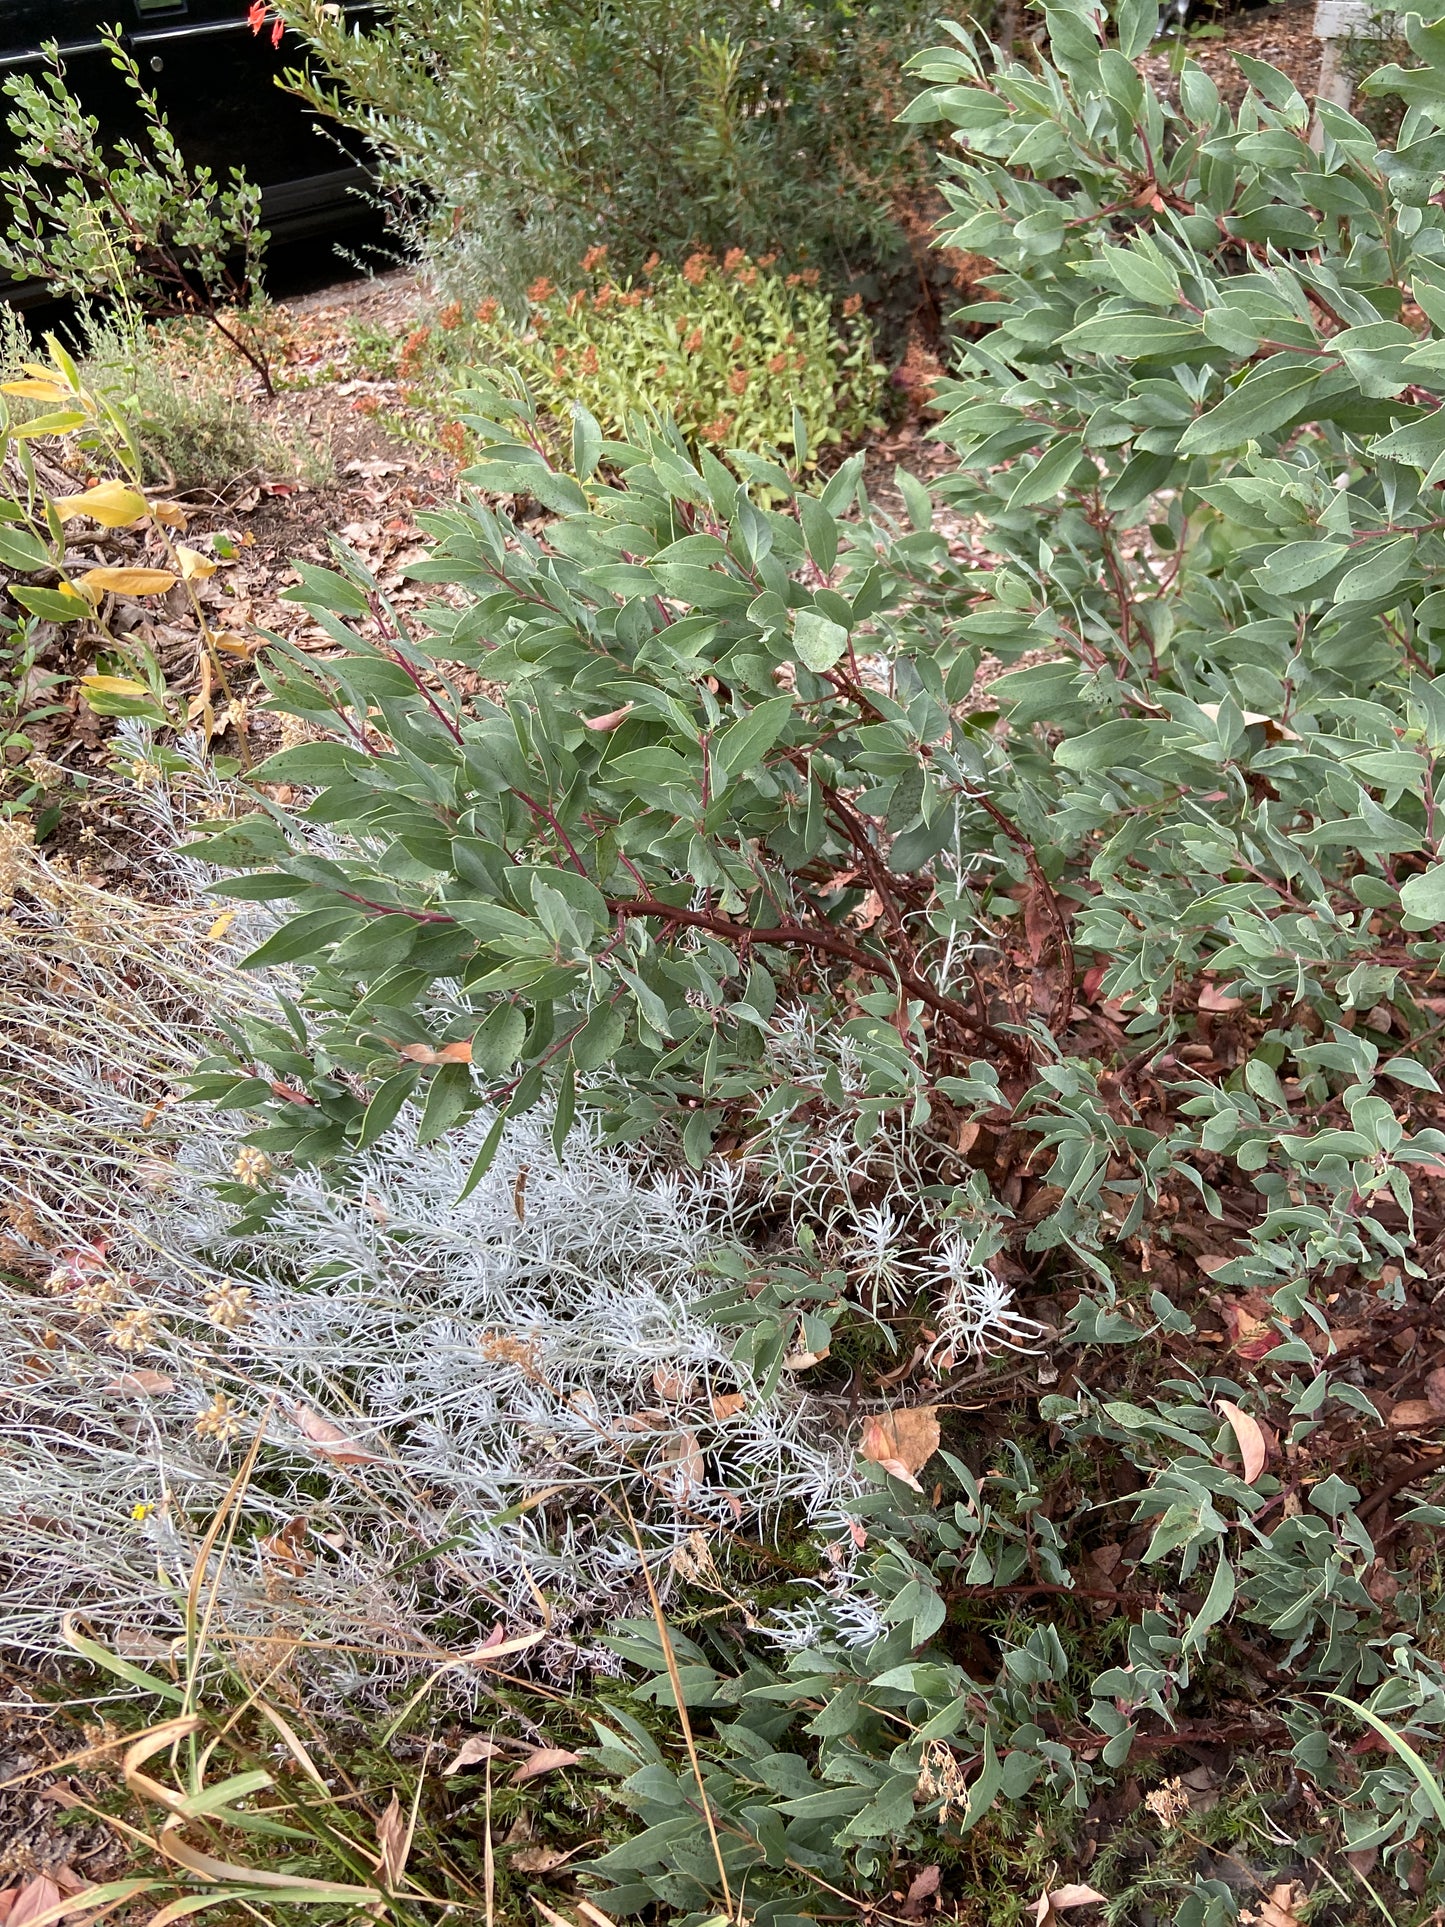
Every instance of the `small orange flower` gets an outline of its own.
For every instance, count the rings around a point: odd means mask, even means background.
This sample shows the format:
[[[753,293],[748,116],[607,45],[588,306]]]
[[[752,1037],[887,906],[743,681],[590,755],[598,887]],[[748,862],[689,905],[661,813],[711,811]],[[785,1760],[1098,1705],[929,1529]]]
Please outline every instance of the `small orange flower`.
[[[767,364],[769,373],[776,375],[783,373],[787,366],[787,356],[783,352],[771,357]]]
[[[734,336],[730,345],[730,352],[737,354],[745,345],[745,337],[740,332]]]
[[[618,296],[621,304],[630,307],[638,307],[643,299],[643,289],[634,289]]]
[[[560,374],[564,371],[567,359],[567,350],[559,344],[554,351],[556,372]]]
[[[801,285],[801,275],[797,273],[790,273],[786,278],[786,285],[790,288],[794,288]]]
[[[820,278],[820,270],[816,268],[809,268],[802,271],[800,278],[803,284],[811,288],[818,285]]]
[[[862,309],[863,303],[861,294],[855,293],[850,295],[843,301],[842,308],[843,314],[848,317],[856,316]]]
[[[496,299],[489,297],[481,302],[475,312],[475,320],[484,325],[489,325],[496,317],[499,310],[499,305]]]
[[[674,325],[675,329],[680,338],[686,334],[691,324],[688,316],[683,315],[678,317]]]
[[[599,366],[598,350],[594,344],[589,344],[584,351],[580,359],[580,366],[583,373],[587,375],[594,375],[598,372]]]
[[[439,440],[444,451],[459,460],[465,453],[465,432],[461,423],[453,421],[444,424],[439,432]]]
[[[727,386],[730,393],[736,397],[740,397],[746,393],[751,378],[749,371],[741,369],[735,369],[728,376]]]
[[[703,331],[699,328],[694,328],[683,343],[683,351],[688,354],[696,354],[703,344]]]
[[[794,367],[800,372],[806,369],[807,365],[807,358],[804,353],[798,352],[793,358]]]
[[[463,318],[462,304],[457,300],[446,305],[438,315],[438,324],[443,330],[452,331],[461,325]]]
[[[746,251],[738,247],[733,247],[726,252],[723,262],[723,268],[728,273],[734,273],[747,262]]]
[[[650,276],[662,261],[659,253],[654,251],[643,264],[643,272]]]
[[[750,265],[739,270],[736,277],[739,283],[746,287],[752,287],[758,279],[758,268],[754,265]]]
[[[775,250],[760,257],[757,264],[761,269],[767,270],[771,268],[779,258]]]
[[[706,278],[710,263],[709,258],[704,252],[695,252],[686,259],[682,269],[682,277],[689,285],[696,286],[701,285]]]
[[[669,370],[666,363],[659,363],[655,371],[655,379],[660,382],[666,381],[669,374]]]
[[[364,395],[357,398],[352,404],[353,410],[368,416],[375,416],[380,412],[381,406],[380,398],[375,395]]]
[[[597,311],[602,311],[618,296],[618,290],[610,283],[608,283],[598,290],[594,298],[594,306]]]
[[[581,261],[581,268],[583,272],[590,273],[602,265],[608,255],[608,249],[606,245],[598,244],[588,248]]]
[[[705,440],[719,443],[725,440],[732,427],[734,417],[721,413],[714,421],[703,426],[700,432]]]
[[[529,302],[538,305],[546,303],[554,292],[554,285],[548,277],[540,276],[526,289]]]

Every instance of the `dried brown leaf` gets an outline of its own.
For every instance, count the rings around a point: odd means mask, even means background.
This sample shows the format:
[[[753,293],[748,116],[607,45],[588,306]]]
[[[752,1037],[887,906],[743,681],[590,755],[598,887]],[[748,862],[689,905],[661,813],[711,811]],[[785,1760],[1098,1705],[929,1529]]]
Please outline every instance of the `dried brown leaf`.
[[[1443,1414],[1429,1399],[1413,1399],[1399,1402],[1392,1406],[1388,1414],[1388,1422],[1391,1426],[1417,1428],[1439,1425]]]
[[[745,1395],[741,1393],[714,1395],[711,1401],[712,1418],[720,1422],[732,1417],[744,1410],[747,1402]]]
[[[1243,1463],[1243,1475],[1246,1483],[1253,1484],[1264,1470],[1268,1460],[1268,1447],[1263,1430],[1257,1420],[1230,1401],[1222,1399],[1216,1402],[1234,1434]]]
[[[596,717],[583,719],[584,727],[590,731],[602,733],[609,732],[618,727],[632,711],[633,704],[629,702],[619,708]]]
[[[1107,1897],[1090,1886],[1079,1884],[1068,1884],[1040,1895],[1035,1905],[1034,1916],[1035,1927],[1053,1927],[1062,1912],[1081,1906],[1103,1904]]]
[[[864,1423],[859,1449],[863,1458],[900,1479],[916,1491],[923,1491],[916,1475],[938,1449],[942,1439],[935,1406],[900,1409],[869,1417]]]
[[[6,1927],[27,1927],[27,1923],[44,1913],[59,1902],[61,1897],[60,1889],[56,1882],[45,1874],[35,1874],[20,1887],[9,1910]]]
[[[474,1735],[465,1742],[444,1769],[444,1776],[448,1776],[472,1766],[480,1764],[501,1754],[502,1749],[483,1735]]]
[[[404,1874],[410,1846],[410,1829],[405,1818],[398,1795],[394,1793],[388,1806],[377,1825],[377,1843],[380,1860],[378,1871],[383,1885],[389,1889],[395,1889],[400,1883]]]
[[[542,1747],[533,1750],[517,1767],[514,1777],[514,1783],[520,1783],[580,1762],[579,1756],[568,1750],[556,1747]]]
[[[471,1062],[472,1045],[470,1040],[459,1040],[446,1043],[437,1048],[421,1043],[412,1043],[400,1047],[399,1055],[409,1061],[428,1066]]]
[[[292,1407],[292,1415],[302,1434],[315,1449],[338,1464],[382,1464],[384,1459],[370,1453],[328,1420],[303,1406]]]
[[[106,1385],[105,1391],[144,1396],[161,1396],[176,1390],[176,1381],[162,1373],[144,1368],[135,1368],[120,1375]]]
[[[1437,1367],[1428,1374],[1424,1382],[1424,1393],[1426,1398],[1437,1413],[1445,1414],[1445,1367]]]

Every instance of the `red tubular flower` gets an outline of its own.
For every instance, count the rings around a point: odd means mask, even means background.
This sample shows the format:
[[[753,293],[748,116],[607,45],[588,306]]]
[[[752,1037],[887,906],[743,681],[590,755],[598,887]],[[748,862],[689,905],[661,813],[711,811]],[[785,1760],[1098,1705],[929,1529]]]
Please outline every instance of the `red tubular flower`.
[[[272,23],[271,42],[273,48],[279,48],[284,32],[284,21],[279,17]]]
[[[253,0],[253,4],[249,8],[247,15],[247,23],[254,35],[259,33],[267,20],[267,8],[265,0]]]

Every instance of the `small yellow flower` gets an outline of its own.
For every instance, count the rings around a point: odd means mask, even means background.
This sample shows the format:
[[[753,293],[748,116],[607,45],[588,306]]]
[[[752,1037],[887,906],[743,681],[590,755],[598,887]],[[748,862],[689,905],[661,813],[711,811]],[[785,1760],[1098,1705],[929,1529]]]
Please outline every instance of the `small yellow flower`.
[[[250,1287],[236,1286],[227,1281],[209,1287],[204,1294],[206,1307],[212,1322],[224,1331],[233,1331],[246,1321],[249,1315],[252,1293]]]
[[[146,1502],[138,1502],[131,1508],[130,1518],[137,1523],[142,1522],[152,1515],[156,1509],[153,1504]]]
[[[236,1437],[240,1430],[240,1421],[230,1400],[224,1393],[217,1393],[207,1408],[198,1415],[194,1423],[194,1430],[198,1437],[210,1437],[224,1443]]]
[[[150,1310],[141,1308],[125,1312],[107,1334],[109,1343],[126,1353],[148,1350],[155,1342],[157,1330],[154,1314]]]
[[[273,1167],[270,1159],[265,1152],[254,1146],[246,1145],[241,1147],[232,1165],[233,1174],[244,1184],[252,1188],[258,1188],[270,1174]]]

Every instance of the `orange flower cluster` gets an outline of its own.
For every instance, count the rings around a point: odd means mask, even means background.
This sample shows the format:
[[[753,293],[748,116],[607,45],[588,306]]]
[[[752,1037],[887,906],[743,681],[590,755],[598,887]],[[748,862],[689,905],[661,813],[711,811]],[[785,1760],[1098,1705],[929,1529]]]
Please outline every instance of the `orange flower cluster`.
[[[703,345],[703,331],[699,328],[694,328],[683,343],[683,351],[687,354],[696,354]]]
[[[580,359],[580,368],[585,375],[595,375],[599,369],[599,360],[598,351],[595,344],[589,344],[584,350]]]
[[[585,273],[591,273],[601,266],[605,262],[608,252],[607,246],[598,244],[588,248],[581,260],[581,270]]]
[[[495,298],[489,297],[481,302],[475,312],[475,320],[484,325],[488,325],[494,321],[499,311],[499,304]]]
[[[459,301],[453,301],[445,306],[438,315],[438,324],[444,331],[453,331],[461,325],[464,313],[462,305]]]
[[[861,294],[855,293],[848,296],[842,304],[842,311],[844,315],[850,318],[857,315],[862,310],[863,300]]]
[[[465,430],[460,422],[451,421],[444,424],[439,432],[439,441],[444,451],[455,459],[461,459],[466,451],[466,443]]]
[[[526,290],[529,302],[537,305],[545,304],[554,292],[554,284],[547,276],[539,276]]]
[[[729,392],[736,397],[741,397],[746,393],[751,377],[750,372],[743,369],[735,369],[729,374],[727,384]]]
[[[820,278],[820,271],[816,268],[810,268],[799,272],[791,274],[786,277],[786,283],[789,287],[804,286],[812,288],[817,286]]]
[[[701,432],[704,439],[716,443],[722,443],[730,433],[735,417],[721,413],[715,420],[703,426]]]
[[[705,281],[711,264],[711,258],[708,253],[701,251],[692,254],[685,260],[682,270],[682,277],[690,286],[699,286]]]
[[[431,338],[431,328],[423,326],[410,333],[404,343],[398,361],[398,372],[401,379],[406,380],[416,374],[422,356]]]
[[[783,373],[787,367],[788,361],[786,354],[781,352],[769,359],[767,366],[770,374],[777,375]]]

